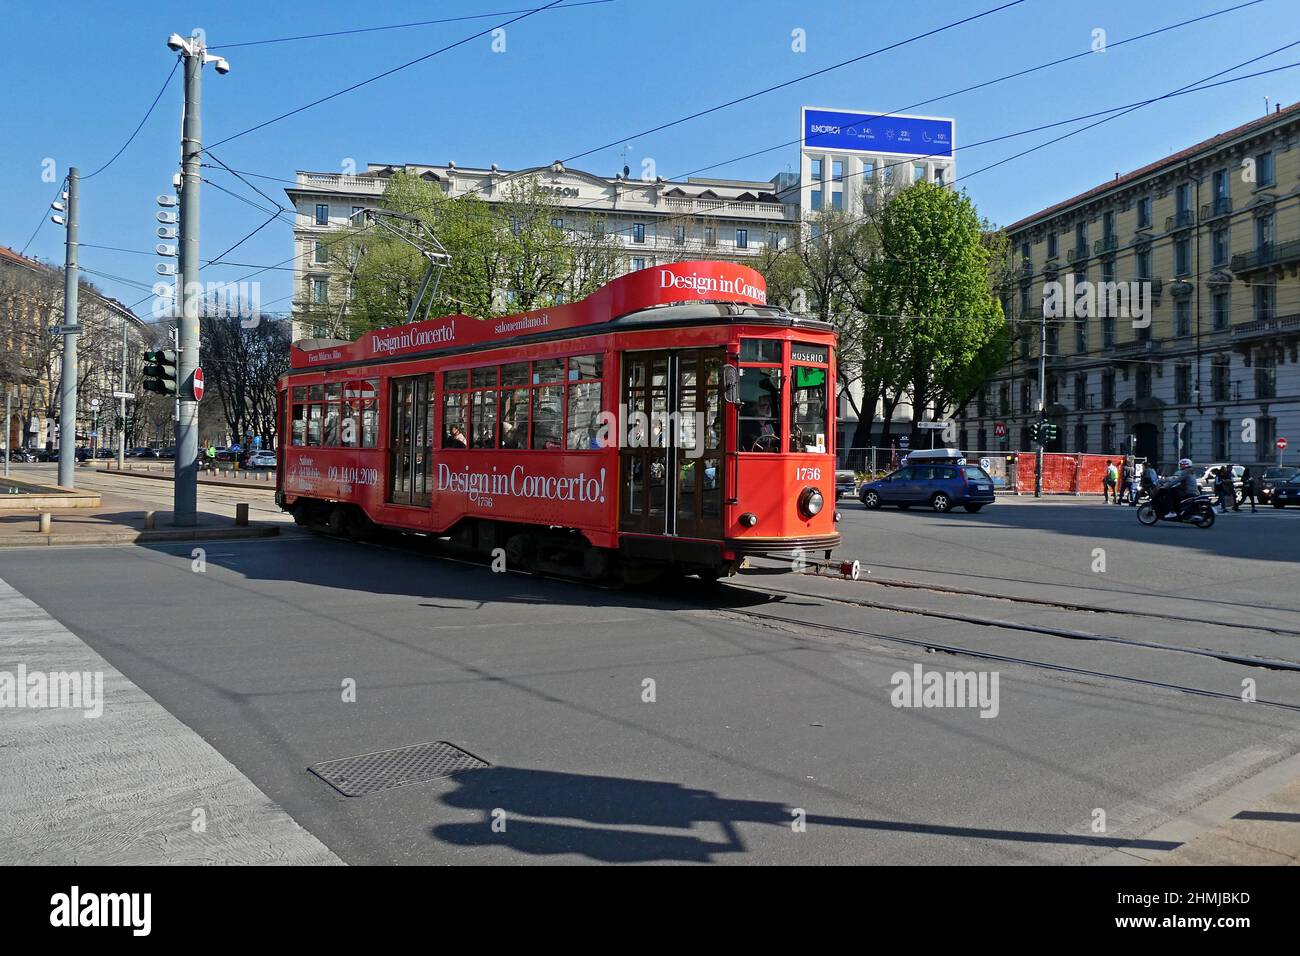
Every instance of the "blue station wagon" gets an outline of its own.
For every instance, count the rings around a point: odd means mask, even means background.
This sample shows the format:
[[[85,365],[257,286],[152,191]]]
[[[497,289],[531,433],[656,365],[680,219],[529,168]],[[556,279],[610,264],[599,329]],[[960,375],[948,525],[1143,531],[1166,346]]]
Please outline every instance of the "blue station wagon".
[[[893,505],[905,510],[915,505],[928,505],[938,512],[945,513],[958,506],[973,514],[996,499],[992,477],[979,465],[967,463],[957,455],[933,456],[916,453],[895,472],[879,480],[864,483],[859,492],[860,501],[869,509],[877,509],[884,505]]]

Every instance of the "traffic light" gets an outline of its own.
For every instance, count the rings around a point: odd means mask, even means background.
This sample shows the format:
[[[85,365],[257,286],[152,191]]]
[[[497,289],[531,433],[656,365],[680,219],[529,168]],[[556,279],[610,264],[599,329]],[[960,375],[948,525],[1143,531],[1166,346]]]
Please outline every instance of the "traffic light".
[[[1044,442],[1051,442],[1055,440],[1057,436],[1057,427],[1054,423],[1044,422],[1042,428],[1042,434]]]
[[[1041,425],[1037,422],[1029,424],[1029,435],[1032,443],[1037,443],[1040,439],[1040,431]]]
[[[176,393],[177,383],[177,354],[175,350],[168,349],[144,352],[143,387],[145,391],[167,395]]]

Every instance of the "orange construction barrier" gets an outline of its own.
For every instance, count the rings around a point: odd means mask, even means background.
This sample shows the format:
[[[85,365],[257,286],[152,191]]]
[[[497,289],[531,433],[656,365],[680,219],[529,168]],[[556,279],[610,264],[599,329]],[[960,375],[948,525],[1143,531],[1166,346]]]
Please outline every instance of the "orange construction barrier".
[[[1122,470],[1123,456],[1087,454],[1045,453],[1042,490],[1044,494],[1101,494],[1108,461],[1112,462]],[[1019,452],[1017,462],[1017,490],[1023,494],[1032,494],[1035,486],[1036,470],[1036,455],[1032,452]]]

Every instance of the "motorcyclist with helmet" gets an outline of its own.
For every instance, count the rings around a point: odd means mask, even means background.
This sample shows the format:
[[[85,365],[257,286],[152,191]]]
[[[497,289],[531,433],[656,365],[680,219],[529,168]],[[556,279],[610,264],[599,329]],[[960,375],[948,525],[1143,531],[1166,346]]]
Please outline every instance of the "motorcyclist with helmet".
[[[1179,473],[1162,484],[1156,491],[1153,504],[1156,511],[1164,520],[1172,520],[1177,518],[1178,509],[1183,501],[1200,494],[1193,463],[1190,459],[1184,458],[1178,462]]]

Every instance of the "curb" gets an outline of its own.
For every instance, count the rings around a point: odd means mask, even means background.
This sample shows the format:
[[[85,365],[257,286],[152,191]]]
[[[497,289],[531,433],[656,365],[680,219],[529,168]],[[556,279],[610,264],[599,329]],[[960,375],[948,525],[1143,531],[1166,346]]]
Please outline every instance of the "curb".
[[[246,481],[237,481],[217,480],[209,478],[197,478],[198,484],[227,488],[260,488],[264,490],[275,490],[276,486],[275,481],[252,480]],[[99,473],[109,475],[144,478],[161,481],[174,482],[174,475],[163,473],[155,474],[125,470],[121,471],[114,469],[95,469]]]
[[[210,528],[140,531],[121,531],[12,534],[0,535],[0,548],[17,547],[103,544],[144,544],[162,542],[241,539],[272,537],[279,536],[281,528],[274,526],[251,526],[247,528]]]

